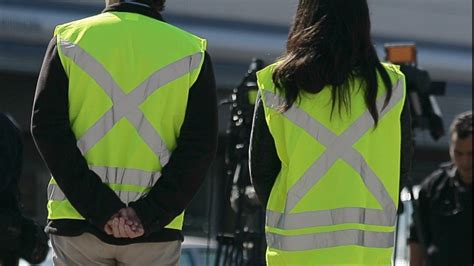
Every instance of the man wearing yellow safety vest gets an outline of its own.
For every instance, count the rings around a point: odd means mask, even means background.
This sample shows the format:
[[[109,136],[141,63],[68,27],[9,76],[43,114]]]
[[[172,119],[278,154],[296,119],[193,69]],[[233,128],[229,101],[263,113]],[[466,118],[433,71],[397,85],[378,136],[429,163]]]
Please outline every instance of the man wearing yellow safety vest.
[[[57,26],[48,48],[39,78],[33,109],[32,132],[37,146],[52,174],[48,189],[48,223],[46,231],[51,234],[55,265],[178,265],[181,245],[184,211],[202,183],[216,151],[217,141],[217,108],[214,75],[211,62],[206,50],[206,41],[165,22],[160,15],[165,0],[109,1],[106,9],[99,15]]]
[[[407,174],[410,166],[411,146],[411,132],[409,106],[406,102],[405,78],[397,66],[380,63],[370,37],[370,20],[367,0],[300,0],[294,23],[287,42],[287,51],[281,59],[258,73],[259,96],[256,105],[250,152],[251,177],[259,198],[266,206],[267,261],[269,265],[390,265],[392,260],[400,184]]]

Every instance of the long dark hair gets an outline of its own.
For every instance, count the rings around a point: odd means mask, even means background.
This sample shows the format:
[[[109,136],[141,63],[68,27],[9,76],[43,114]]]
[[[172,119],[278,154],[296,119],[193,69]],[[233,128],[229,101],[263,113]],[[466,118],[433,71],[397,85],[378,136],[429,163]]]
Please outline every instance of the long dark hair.
[[[298,99],[301,90],[313,93],[318,93],[327,85],[332,86],[332,104],[331,117],[336,106],[340,114],[343,107],[348,112],[350,112],[350,97],[351,89],[350,82],[357,78],[362,78],[362,88],[365,93],[365,103],[377,126],[379,116],[376,103],[378,88],[377,71],[381,76],[387,89],[385,105],[387,105],[392,95],[392,85],[389,76],[379,60],[372,42],[370,33],[371,29],[370,15],[367,0],[300,0],[293,26],[290,32],[287,44],[287,51],[273,72],[273,81],[285,95],[286,102],[281,111],[287,111]]]
[[[156,9],[160,12],[164,10],[165,6],[165,4],[166,0],[154,0],[154,2],[153,2],[155,6]]]

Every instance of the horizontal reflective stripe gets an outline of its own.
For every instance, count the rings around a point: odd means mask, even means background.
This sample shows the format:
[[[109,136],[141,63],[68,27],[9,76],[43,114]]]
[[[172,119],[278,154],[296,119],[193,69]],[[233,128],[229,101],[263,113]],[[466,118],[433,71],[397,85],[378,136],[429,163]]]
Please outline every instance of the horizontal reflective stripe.
[[[302,109],[294,106],[283,114],[287,119],[303,129],[326,147],[326,151],[307,170],[294,186],[288,191],[285,206],[285,214],[277,213],[268,210],[267,226],[283,229],[291,229],[358,222],[358,223],[388,226],[394,226],[396,217],[396,206],[380,179],[373,171],[361,154],[352,147],[360,138],[373,128],[374,122],[368,110],[339,136],[336,135],[318,121],[314,119]],[[348,208],[324,211],[315,211],[293,214],[289,213],[311,189],[330,169],[338,159],[344,160],[358,172],[367,188],[374,196],[384,210]],[[377,105],[381,118],[401,101],[404,95],[403,83],[400,79],[394,88],[392,98],[384,109],[385,97],[380,97],[377,101]],[[284,102],[283,98],[274,93],[265,91],[265,100],[268,107],[276,110]]]
[[[374,232],[359,230],[344,230],[342,231],[329,232],[292,236],[287,236],[271,233],[267,233],[267,243],[270,248],[272,248],[284,251],[298,251],[313,250],[345,246],[360,246],[370,248],[392,248],[394,245],[395,236],[394,232]]]
[[[161,176],[161,172],[151,172],[133,169],[107,167],[93,166],[88,167],[97,174],[101,179],[103,183],[112,184],[134,185],[142,187],[152,187],[158,180]]]
[[[148,192],[151,188],[146,188],[144,192],[129,191],[125,190],[117,189],[112,185],[114,184],[109,184],[111,188],[120,199],[123,203],[127,204],[133,201],[137,200]],[[47,189],[48,191],[48,200],[53,201],[63,201],[68,199],[58,185],[54,184],[49,184]]]
[[[388,215],[383,211],[374,209],[358,208],[341,208],[337,209],[316,211],[297,213],[285,214],[268,210],[266,212],[266,224],[270,227],[288,230],[324,226],[328,226],[342,224],[354,224],[377,225],[393,226],[395,224],[392,215]]]
[[[144,141],[156,155],[159,159],[162,166],[166,165],[169,161],[170,153],[162,138],[143,114],[140,110],[139,107],[150,95],[167,84],[191,72],[199,67],[202,60],[203,53],[199,52],[193,55],[186,57],[168,65],[152,74],[149,78],[145,80],[129,94],[126,95],[107,70],[94,58],[79,46],[64,40],[60,40],[61,50],[63,54],[71,59],[97,83],[111,99],[113,103],[113,107],[109,110],[78,140],[78,147],[84,155],[101,140],[113,127],[117,122],[124,118],[131,122]]]
[[[114,190],[114,191],[120,199],[121,201],[127,205],[131,202],[137,201],[139,199],[144,195],[147,193],[142,193],[129,191],[125,191],[121,190],[121,191]]]
[[[99,176],[102,182],[109,185],[121,199],[124,203],[128,203],[139,198],[153,187],[160,178],[162,173],[158,172],[151,172],[133,169],[120,168],[93,166],[88,167]],[[48,199],[53,200],[64,200],[67,198],[57,184],[50,184],[48,187]]]
[[[66,196],[57,184],[49,184],[47,188],[48,198],[48,200],[52,200],[61,201],[66,199]]]

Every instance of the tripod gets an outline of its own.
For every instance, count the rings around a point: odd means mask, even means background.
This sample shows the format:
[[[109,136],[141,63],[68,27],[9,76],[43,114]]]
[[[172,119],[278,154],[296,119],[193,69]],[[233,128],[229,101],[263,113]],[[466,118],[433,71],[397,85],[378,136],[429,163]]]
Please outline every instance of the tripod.
[[[226,165],[225,200],[230,200],[229,205],[223,204],[222,214],[228,213],[227,219],[221,219],[221,228],[217,238],[218,245],[215,264],[217,266],[265,265],[264,252],[265,248],[264,233],[264,212],[258,201],[254,190],[251,184],[248,163],[248,153],[254,105],[257,90],[256,77],[256,72],[263,67],[263,61],[254,58],[248,71],[239,86],[235,88],[229,100],[223,104],[230,104],[231,115],[227,133],[226,158]],[[231,227],[230,232],[224,232],[223,226]],[[229,206],[233,210],[229,213]]]

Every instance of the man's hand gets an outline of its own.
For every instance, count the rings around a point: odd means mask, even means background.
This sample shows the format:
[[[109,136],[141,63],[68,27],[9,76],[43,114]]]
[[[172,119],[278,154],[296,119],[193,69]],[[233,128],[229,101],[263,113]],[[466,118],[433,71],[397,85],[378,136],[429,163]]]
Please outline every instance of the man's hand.
[[[104,230],[107,234],[112,235],[117,238],[136,238],[141,236],[144,234],[144,230],[140,220],[133,209],[129,207],[121,209],[116,215],[112,216],[105,226]]]

